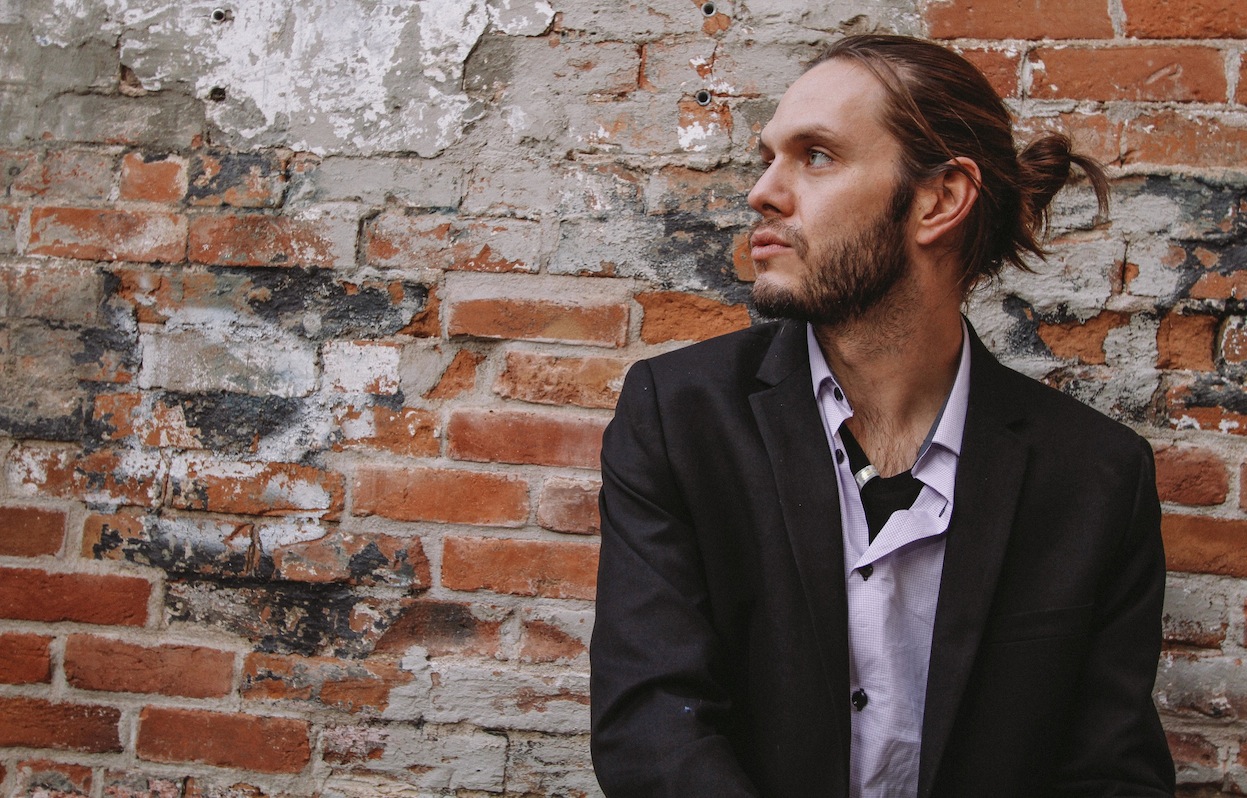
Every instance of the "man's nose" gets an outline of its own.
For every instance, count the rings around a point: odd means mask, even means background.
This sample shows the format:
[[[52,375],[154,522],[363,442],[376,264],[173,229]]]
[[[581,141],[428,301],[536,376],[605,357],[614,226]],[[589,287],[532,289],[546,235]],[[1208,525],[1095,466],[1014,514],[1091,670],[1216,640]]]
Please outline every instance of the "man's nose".
[[[748,194],[748,202],[751,208],[764,217],[787,217],[792,213],[791,193],[782,174],[782,168],[775,162],[771,162]]]

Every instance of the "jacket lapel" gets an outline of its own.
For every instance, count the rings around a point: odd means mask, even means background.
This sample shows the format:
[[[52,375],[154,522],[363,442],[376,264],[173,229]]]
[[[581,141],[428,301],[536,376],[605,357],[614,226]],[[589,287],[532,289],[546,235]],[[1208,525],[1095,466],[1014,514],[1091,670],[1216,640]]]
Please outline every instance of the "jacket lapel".
[[[790,545],[812,618],[818,653],[834,704],[840,739],[832,750],[843,752],[846,768],[849,740],[847,605],[841,523],[835,471],[814,396],[807,352],[805,325],[789,322],[779,330],[757,375],[768,387],[751,395],[750,401],[772,468]]]
[[[995,591],[1022,486],[1028,455],[1027,446],[1008,428],[1020,414],[1008,403],[1012,393],[1001,384],[1011,374],[993,358],[971,330],[971,392],[956,480],[955,509],[949,527],[934,626],[924,715],[918,796],[927,798],[932,792],[936,775],[975,659]]]

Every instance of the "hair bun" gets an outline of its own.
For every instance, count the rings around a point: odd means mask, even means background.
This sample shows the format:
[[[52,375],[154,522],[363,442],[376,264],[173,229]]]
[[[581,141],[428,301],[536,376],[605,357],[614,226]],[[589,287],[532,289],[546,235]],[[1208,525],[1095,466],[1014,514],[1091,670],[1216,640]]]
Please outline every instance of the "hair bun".
[[[1032,220],[1045,220],[1049,205],[1057,192],[1070,181],[1071,166],[1077,165],[1089,178],[1096,192],[1101,215],[1108,212],[1107,202],[1108,192],[1107,180],[1100,166],[1087,157],[1074,153],[1071,140],[1065,135],[1058,133],[1048,133],[1029,143],[1018,156],[1020,185],[1023,205]]]

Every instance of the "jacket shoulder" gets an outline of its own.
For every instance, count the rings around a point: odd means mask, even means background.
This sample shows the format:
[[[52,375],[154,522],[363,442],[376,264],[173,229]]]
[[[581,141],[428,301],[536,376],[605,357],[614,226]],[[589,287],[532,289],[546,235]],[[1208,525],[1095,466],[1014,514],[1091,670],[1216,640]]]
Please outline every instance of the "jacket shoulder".
[[[742,378],[752,380],[771,350],[777,336],[786,331],[791,336],[795,331],[786,322],[768,322],[706,340],[644,360],[656,381],[673,385],[689,381],[701,383],[723,380],[733,382]]]

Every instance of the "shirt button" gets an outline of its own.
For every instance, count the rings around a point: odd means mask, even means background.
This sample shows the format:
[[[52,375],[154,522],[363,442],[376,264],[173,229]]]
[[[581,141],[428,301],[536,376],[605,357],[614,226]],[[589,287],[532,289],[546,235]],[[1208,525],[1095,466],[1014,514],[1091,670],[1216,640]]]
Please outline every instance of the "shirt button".
[[[864,581],[869,579],[873,573],[873,565],[869,564],[859,567],[858,571]]]
[[[845,454],[843,450],[836,449],[835,453],[836,463],[843,463],[845,458]]]
[[[833,388],[833,395],[836,401],[844,401],[844,395],[841,389],[838,386]]]
[[[865,691],[859,688],[852,693],[851,698],[851,703],[855,710],[861,712],[867,705],[869,700]]]

